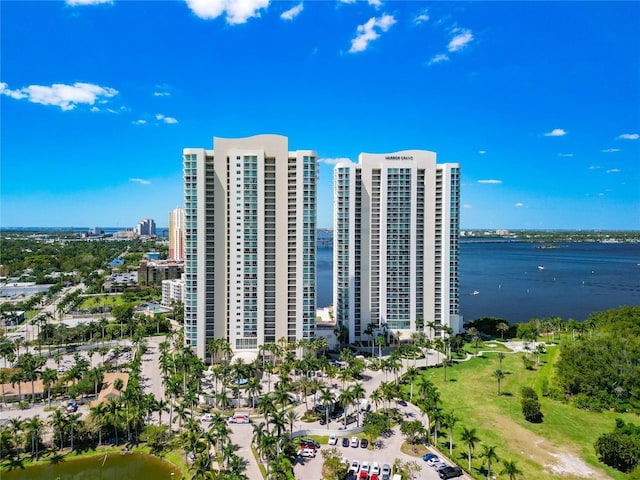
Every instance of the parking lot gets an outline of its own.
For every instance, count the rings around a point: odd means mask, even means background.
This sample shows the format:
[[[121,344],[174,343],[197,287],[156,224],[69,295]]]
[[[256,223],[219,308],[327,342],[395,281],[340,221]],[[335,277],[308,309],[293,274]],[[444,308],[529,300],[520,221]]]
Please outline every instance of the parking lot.
[[[436,470],[418,457],[412,457],[401,452],[400,448],[404,439],[399,430],[399,426],[396,426],[388,438],[380,437],[380,447],[366,448],[351,446],[351,436],[347,437],[349,441],[349,447],[342,447],[342,437],[338,437],[338,441],[336,446],[323,444],[314,458],[308,458],[298,457],[294,466],[295,479],[322,479],[322,465],[324,460],[322,454],[322,449],[336,448],[343,458],[347,460],[349,464],[356,460],[361,466],[364,461],[371,465],[376,462],[382,467],[385,463],[392,467],[396,459],[415,462],[421,469],[414,478],[424,480],[439,480],[439,476]]]

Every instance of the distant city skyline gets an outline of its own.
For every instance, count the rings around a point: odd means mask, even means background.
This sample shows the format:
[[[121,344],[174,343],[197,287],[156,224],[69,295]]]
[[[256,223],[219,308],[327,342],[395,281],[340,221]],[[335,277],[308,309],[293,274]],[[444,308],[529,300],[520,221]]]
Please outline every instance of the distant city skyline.
[[[153,217],[161,229],[167,227],[168,212],[183,206],[182,149],[216,137],[237,138],[266,133],[288,136],[290,150],[316,147],[319,158],[318,228],[333,227],[333,165],[346,159],[356,162],[359,152],[375,153],[420,149],[438,152],[438,162],[461,164],[461,229],[640,229],[640,44],[637,40],[640,2],[393,2],[389,1],[281,2],[262,0],[225,1],[128,2],[116,0],[69,0],[46,2],[2,2],[0,165],[0,227],[95,227],[134,228],[141,219]]]

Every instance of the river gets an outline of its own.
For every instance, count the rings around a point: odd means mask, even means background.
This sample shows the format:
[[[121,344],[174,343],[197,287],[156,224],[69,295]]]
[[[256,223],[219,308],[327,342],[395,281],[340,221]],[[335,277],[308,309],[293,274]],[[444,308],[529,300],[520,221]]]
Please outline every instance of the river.
[[[565,319],[585,320],[591,311],[610,309],[623,305],[640,305],[640,243],[603,243],[587,242],[546,244],[515,241],[495,242],[462,240],[460,246],[460,302],[461,312],[467,322],[485,316],[500,317],[512,323],[555,315]],[[319,248],[317,259],[318,281],[318,307],[332,304],[332,248]]]

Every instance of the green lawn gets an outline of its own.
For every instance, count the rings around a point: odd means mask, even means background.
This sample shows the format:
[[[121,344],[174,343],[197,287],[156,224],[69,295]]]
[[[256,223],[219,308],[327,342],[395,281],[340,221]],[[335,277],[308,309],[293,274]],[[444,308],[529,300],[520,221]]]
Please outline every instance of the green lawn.
[[[93,296],[87,297],[82,301],[78,307],[80,309],[88,309],[107,306],[111,308],[117,305],[125,303],[123,299],[122,295],[99,295],[97,296]]]
[[[541,356],[541,365],[536,365],[534,370],[525,370],[522,361],[523,353],[507,354],[503,362],[503,370],[506,374],[501,383],[502,396],[497,394],[497,381],[492,375],[499,366],[497,355],[492,353],[447,367],[447,382],[443,382],[443,368],[425,370],[422,374],[432,380],[439,390],[444,412],[454,411],[458,419],[454,431],[454,460],[467,469],[467,447],[459,440],[463,427],[475,428],[480,441],[476,445],[475,454],[479,455],[481,451],[480,442],[496,446],[499,459],[514,459],[523,472],[522,479],[580,478],[565,474],[560,475],[543,468],[542,464],[550,465],[558,461],[549,452],[559,452],[571,454],[582,459],[591,467],[616,479],[625,479],[627,476],[598,462],[592,446],[598,436],[613,429],[616,417],[638,424],[638,416],[611,412],[595,413],[575,408],[570,405],[541,396],[542,378],[552,376],[552,363],[558,352],[558,347],[549,347],[547,354]],[[522,386],[531,386],[538,391],[544,418],[542,424],[532,424],[525,421],[521,412],[520,393]],[[482,460],[474,458],[472,472],[477,478],[486,478],[486,472],[481,470]],[[448,430],[440,433],[439,448],[448,454]],[[499,478],[507,478],[499,473],[503,467],[493,464],[491,473]],[[535,362],[536,354],[529,354]]]

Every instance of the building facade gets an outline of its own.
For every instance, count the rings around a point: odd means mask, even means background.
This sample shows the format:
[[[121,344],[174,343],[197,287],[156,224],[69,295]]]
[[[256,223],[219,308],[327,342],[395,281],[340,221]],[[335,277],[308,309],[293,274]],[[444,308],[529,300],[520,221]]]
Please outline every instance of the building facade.
[[[349,341],[370,340],[370,335],[364,332],[371,323],[378,332],[392,333],[402,339],[417,331],[416,320],[422,318],[425,334],[440,336],[450,327],[455,333],[462,329],[462,320],[459,313],[458,258],[460,176],[458,164],[436,164],[436,153],[420,150],[408,150],[389,154],[360,154],[358,164],[348,162],[336,164],[334,171],[334,310],[338,326],[347,328]],[[429,328],[430,323],[438,328]]]
[[[235,352],[257,352],[261,345],[278,341],[282,336],[289,341],[314,338],[315,332],[316,286],[316,195],[317,155],[312,150],[289,151],[287,137],[275,135],[258,135],[239,139],[214,138],[214,149],[188,148],[183,150],[185,196],[185,341],[200,358],[206,358],[206,346],[209,339],[226,338]]]
[[[141,260],[137,270],[138,276],[138,285],[142,287],[155,286],[161,286],[164,280],[171,280],[180,279],[184,270],[184,263],[167,260],[145,260]]]
[[[156,236],[156,225],[154,220],[148,218],[139,222],[136,227],[135,231],[138,236]]]
[[[185,258],[185,229],[184,208],[178,207],[169,213],[169,254],[168,259],[171,260],[183,261]]]
[[[162,282],[162,297],[161,304],[166,307],[170,307],[173,302],[179,302],[183,304],[185,300],[184,281],[184,273],[180,279],[164,280]]]

